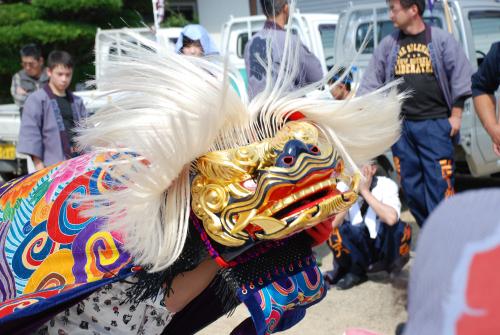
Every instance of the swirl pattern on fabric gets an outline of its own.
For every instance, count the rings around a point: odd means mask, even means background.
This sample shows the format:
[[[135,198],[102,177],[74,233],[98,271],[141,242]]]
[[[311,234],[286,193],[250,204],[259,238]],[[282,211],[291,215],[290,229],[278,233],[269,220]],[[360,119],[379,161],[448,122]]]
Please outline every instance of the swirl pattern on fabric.
[[[40,264],[51,254],[56,250],[57,245],[49,236],[46,229],[46,222],[37,226],[30,232],[15,251],[12,266],[13,270],[17,276],[23,279],[28,279]]]
[[[68,184],[54,202],[51,209],[49,216],[47,228],[48,233],[54,241],[65,244],[72,243],[78,233],[83,229],[91,222],[95,220],[95,218],[83,216],[82,212],[86,207],[75,200],[79,197],[83,197],[90,194],[91,190],[89,183],[96,171],[92,171],[78,177]]]
[[[12,271],[8,265],[4,250],[0,248],[0,301],[4,301],[13,298],[15,295],[15,283]],[[7,222],[0,222],[0,246],[5,245],[5,240],[7,235],[9,223]]]
[[[75,289],[79,292],[70,293],[68,297],[77,296],[82,292],[89,292],[99,287],[102,280],[109,282],[129,276],[132,272],[129,265],[131,258],[123,249],[123,240],[120,233],[102,230],[103,219],[82,214],[89,204],[77,200],[90,194],[96,195],[113,187],[120,186],[95,165],[105,159],[105,155],[88,155],[50,167],[42,171],[9,183],[0,187],[0,318],[4,315],[14,314],[27,308],[37,310],[47,308],[60,303],[58,298],[63,291]]]
[[[77,237],[74,241],[72,251],[75,262],[73,272],[76,282],[88,282],[111,276],[118,272],[121,268],[129,262],[130,256],[121,249],[121,243],[114,238],[110,232],[100,231],[100,228],[103,224],[102,220],[98,219],[87,226]]]

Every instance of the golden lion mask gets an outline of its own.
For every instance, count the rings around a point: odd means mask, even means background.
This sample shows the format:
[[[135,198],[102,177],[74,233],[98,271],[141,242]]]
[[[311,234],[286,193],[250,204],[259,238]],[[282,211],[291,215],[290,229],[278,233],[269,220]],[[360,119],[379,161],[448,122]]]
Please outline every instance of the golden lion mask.
[[[231,150],[211,152],[198,159],[196,165],[199,173],[192,182],[192,209],[201,220],[206,231],[211,238],[220,244],[231,247],[241,246],[250,241],[280,239],[313,226],[347,209],[356,201],[360,176],[356,174],[349,176],[344,174],[344,165],[335,148],[320,139],[317,128],[306,122],[295,121],[288,123],[273,138]],[[340,181],[350,186],[348,190],[342,191],[336,188]]]

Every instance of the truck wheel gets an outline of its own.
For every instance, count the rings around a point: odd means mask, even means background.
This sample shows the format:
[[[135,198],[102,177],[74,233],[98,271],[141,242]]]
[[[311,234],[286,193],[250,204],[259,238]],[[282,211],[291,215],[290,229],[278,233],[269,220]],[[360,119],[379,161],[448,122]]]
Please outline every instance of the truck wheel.
[[[0,185],[15,178],[17,176],[12,173],[0,173]]]

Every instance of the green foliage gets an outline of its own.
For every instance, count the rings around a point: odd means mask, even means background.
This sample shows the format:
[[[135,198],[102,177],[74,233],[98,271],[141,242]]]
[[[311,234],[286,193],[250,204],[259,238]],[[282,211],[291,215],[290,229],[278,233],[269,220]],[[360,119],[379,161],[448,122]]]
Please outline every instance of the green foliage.
[[[29,41],[42,45],[51,45],[55,44],[60,45],[70,42],[76,39],[93,39],[95,35],[96,27],[91,25],[71,23],[53,22],[48,22],[40,20],[33,20],[22,24],[18,26],[0,26],[0,45],[7,46],[18,49]],[[0,54],[3,53],[0,49]]]
[[[182,27],[190,23],[181,13],[172,13],[168,15],[167,15],[166,19],[161,23],[161,27]]]
[[[42,13],[43,17],[49,21],[54,19],[58,20],[83,22],[91,23],[99,25],[108,23],[116,18],[120,13],[122,2],[121,0],[33,0],[32,5]],[[119,27],[123,26],[122,22]]]
[[[170,12],[166,14],[166,19],[159,25],[162,27],[183,27],[188,24],[194,23],[198,23],[198,19],[196,18],[190,21],[191,20],[186,19],[182,13],[172,12]]]
[[[152,2],[150,1],[127,0],[123,0],[123,6],[124,10],[128,10],[133,12],[137,15],[141,16],[142,21],[146,23],[151,23],[154,21],[153,14]]]
[[[0,23],[3,25],[15,25],[20,24],[27,21],[32,20],[39,18],[40,14],[39,10],[35,7],[27,4],[19,3],[14,4],[6,4],[0,6]]]
[[[77,14],[78,13],[90,11],[109,12],[117,12],[121,9],[123,4],[121,0],[32,0],[32,5],[42,10],[46,13],[73,13]]]

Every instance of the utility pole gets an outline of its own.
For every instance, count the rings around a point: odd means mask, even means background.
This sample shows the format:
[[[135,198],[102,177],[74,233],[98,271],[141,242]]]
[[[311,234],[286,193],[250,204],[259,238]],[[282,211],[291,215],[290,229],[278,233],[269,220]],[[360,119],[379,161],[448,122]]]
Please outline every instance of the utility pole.
[[[250,14],[253,15],[257,15],[257,0],[249,0]]]

